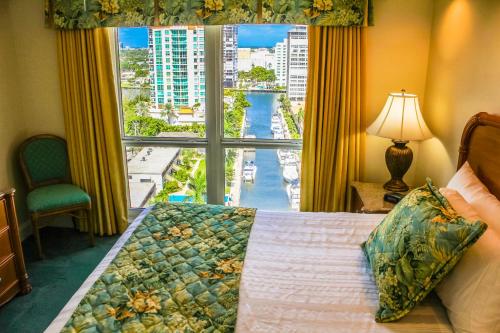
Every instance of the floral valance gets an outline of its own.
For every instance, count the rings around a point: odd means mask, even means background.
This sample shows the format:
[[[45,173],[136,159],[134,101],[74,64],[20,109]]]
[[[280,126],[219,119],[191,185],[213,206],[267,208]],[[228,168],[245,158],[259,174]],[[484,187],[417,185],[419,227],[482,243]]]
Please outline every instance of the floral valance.
[[[356,26],[367,25],[371,19],[371,0],[294,0],[290,1],[280,0],[164,0],[45,0],[45,14],[47,26],[63,29],[85,29],[101,27],[167,26],[176,25],[211,25],[234,24],[296,24],[338,26]]]

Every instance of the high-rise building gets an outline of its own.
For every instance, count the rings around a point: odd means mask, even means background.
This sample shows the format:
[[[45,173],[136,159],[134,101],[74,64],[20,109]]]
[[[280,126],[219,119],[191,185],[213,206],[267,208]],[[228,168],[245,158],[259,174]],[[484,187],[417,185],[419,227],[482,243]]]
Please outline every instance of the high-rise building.
[[[307,77],[308,53],[307,26],[296,26],[288,32],[287,59],[288,64],[287,77],[287,92],[288,98],[292,101],[301,102],[305,101]]]
[[[150,113],[157,118],[166,104],[170,104],[174,111],[179,111],[183,114],[191,113],[195,118],[193,108],[204,114],[205,100],[205,74],[204,51],[204,28],[197,26],[178,26],[163,28],[149,28],[149,57],[151,85],[151,100],[156,108]]]
[[[237,82],[238,76],[238,25],[223,25],[223,47],[224,57],[224,87],[231,88],[235,87]]]
[[[282,87],[286,87],[287,83],[287,62],[288,64],[287,49],[288,39],[284,39],[284,41],[276,44],[275,48],[274,67],[276,78],[276,84]]]

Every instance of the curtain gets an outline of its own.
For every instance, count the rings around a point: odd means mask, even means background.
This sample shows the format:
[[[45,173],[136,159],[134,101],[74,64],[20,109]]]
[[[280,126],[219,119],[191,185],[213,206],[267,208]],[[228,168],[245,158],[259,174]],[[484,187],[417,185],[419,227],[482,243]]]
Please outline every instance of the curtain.
[[[91,217],[95,230],[101,235],[110,235],[123,232],[127,226],[127,210],[125,176],[120,135],[118,108],[114,80],[109,31],[105,29],[93,29],[91,30],[69,30],[57,32],[58,58],[66,136],[73,182],[89,193],[92,199]]]
[[[363,31],[363,27],[314,27],[309,28],[309,52],[308,75],[304,125],[301,182],[301,211],[345,211],[349,206],[350,197],[349,182],[359,179],[364,137],[363,102]]]

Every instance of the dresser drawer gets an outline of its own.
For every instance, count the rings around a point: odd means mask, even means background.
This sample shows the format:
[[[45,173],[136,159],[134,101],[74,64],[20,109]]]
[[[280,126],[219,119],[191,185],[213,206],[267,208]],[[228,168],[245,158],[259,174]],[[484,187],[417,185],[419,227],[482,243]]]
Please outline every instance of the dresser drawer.
[[[9,229],[5,228],[2,233],[1,229],[0,232],[0,262],[3,262],[13,251],[9,236]]]
[[[11,258],[2,264],[1,263],[0,270],[0,295],[2,294],[17,281],[17,275],[16,268],[14,260],[14,257],[11,257]]]
[[[4,229],[7,225],[8,227],[7,218],[6,201],[4,200],[0,200],[0,230]]]

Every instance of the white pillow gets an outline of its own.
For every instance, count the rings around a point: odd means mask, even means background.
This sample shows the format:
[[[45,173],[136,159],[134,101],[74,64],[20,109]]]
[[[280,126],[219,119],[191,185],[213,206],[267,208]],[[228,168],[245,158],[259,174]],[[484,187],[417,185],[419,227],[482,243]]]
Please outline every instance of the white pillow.
[[[500,235],[492,228],[488,228],[478,241],[468,250],[447,277],[436,287],[436,291],[447,311],[449,319],[453,326],[455,333],[500,333]],[[448,200],[457,213],[470,220],[477,220],[478,212],[456,191],[449,189],[440,189],[440,191]]]
[[[453,189],[449,188],[440,188],[439,190],[442,195],[447,199],[455,211],[461,216],[467,219],[472,221],[481,220],[481,218],[473,206],[470,205],[459,192]]]
[[[489,228],[493,228],[500,233],[500,202],[486,187],[475,174],[467,161],[452,178],[448,184],[447,187],[455,190],[459,192],[469,204],[473,206],[483,221],[487,223]]]

